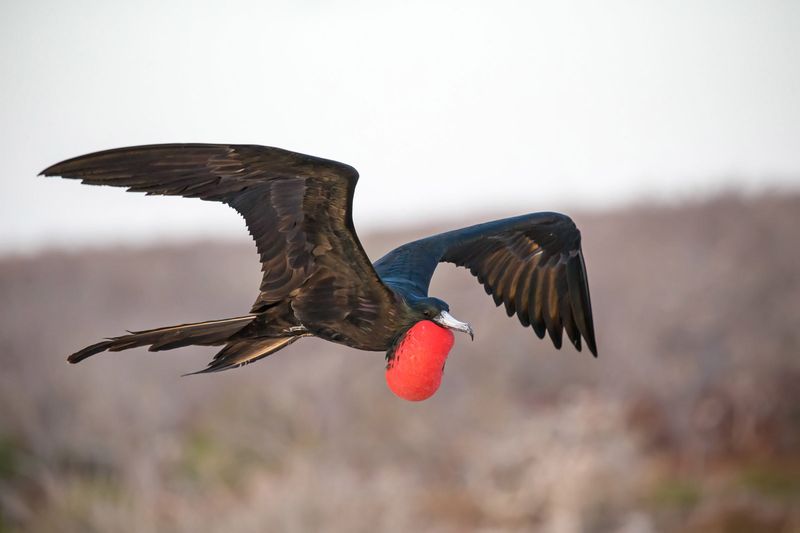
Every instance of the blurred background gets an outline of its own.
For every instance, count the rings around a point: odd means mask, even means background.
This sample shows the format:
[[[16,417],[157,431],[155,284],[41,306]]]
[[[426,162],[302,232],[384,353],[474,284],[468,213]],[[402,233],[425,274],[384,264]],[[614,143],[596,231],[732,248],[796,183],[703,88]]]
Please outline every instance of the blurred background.
[[[4,160],[0,188],[0,531],[175,531],[543,531],[547,532],[800,531],[800,250],[797,246],[800,211],[800,3],[788,1],[752,2],[367,2],[362,1],[63,3],[32,1],[0,4],[0,138]],[[383,382],[384,357],[307,338],[257,365],[216,375],[179,377],[204,366],[214,349],[108,354],[70,368],[65,355],[102,338],[131,330],[237,315],[250,308],[260,267],[241,218],[223,205],[176,198],[152,198],[35,175],[59,160],[104,148],[162,142],[229,142],[277,146],[351,163],[362,173],[355,201],[355,224],[373,260],[403,242],[432,232],[540,209],[570,213],[582,231],[600,350],[597,361],[568,347],[558,352],[497,309],[468,272],[442,265],[431,290],[477,330],[474,344],[458,338],[438,395],[417,405],[394,398]]]

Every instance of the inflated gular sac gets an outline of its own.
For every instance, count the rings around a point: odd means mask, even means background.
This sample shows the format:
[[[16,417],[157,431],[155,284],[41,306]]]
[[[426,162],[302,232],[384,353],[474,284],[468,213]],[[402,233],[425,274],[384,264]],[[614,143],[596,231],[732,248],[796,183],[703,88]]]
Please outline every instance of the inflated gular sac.
[[[453,332],[430,321],[420,321],[409,329],[400,341],[386,367],[386,379],[388,387],[398,397],[411,401],[421,401],[430,397],[439,389],[447,357],[454,343],[454,336]]]

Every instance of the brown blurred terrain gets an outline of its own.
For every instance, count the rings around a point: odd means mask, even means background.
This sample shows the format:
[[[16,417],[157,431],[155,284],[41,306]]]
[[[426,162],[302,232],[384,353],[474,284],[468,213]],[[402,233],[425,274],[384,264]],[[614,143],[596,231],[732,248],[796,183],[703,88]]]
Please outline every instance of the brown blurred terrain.
[[[203,348],[154,353],[139,350],[99,356],[75,367],[65,363],[66,354],[102,338],[131,330],[239,315],[251,305],[259,278],[255,250],[249,242],[197,244],[180,248],[115,249],[0,259],[0,531],[74,532],[455,531],[637,532],[800,532],[800,196],[768,196],[752,199],[729,196],[682,207],[646,206],[599,214],[571,213],[583,232],[601,358],[566,347],[559,352],[505,315],[466,271],[443,265],[431,291],[449,302],[454,315],[473,324],[477,340],[458,337],[439,394],[417,405],[393,397],[384,384],[384,357],[307,338],[262,362],[216,375],[180,377],[182,373],[202,368],[215,351]],[[457,224],[395,234],[363,235],[372,259],[405,240]]]

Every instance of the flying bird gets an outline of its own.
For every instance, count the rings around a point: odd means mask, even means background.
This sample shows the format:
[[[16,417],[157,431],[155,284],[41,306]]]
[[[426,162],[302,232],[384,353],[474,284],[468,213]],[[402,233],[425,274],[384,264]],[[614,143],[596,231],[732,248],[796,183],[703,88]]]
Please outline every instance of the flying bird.
[[[226,203],[244,218],[260,256],[263,274],[257,298],[248,313],[238,317],[138,331],[98,342],[68,356],[72,364],[102,352],[146,346],[153,352],[192,345],[224,346],[201,373],[223,371],[259,360],[305,337],[314,336],[361,350],[387,352],[387,383],[397,395],[415,400],[427,398],[438,389],[445,360],[453,344],[453,330],[473,335],[472,326],[453,317],[446,301],[428,295],[429,283],[438,264],[445,261],[469,269],[496,303],[543,339],[547,333],[556,348],[561,348],[563,332],[579,352],[583,341],[594,356],[597,352],[588,284],[579,231],[568,216],[551,212],[539,212],[488,222],[427,237],[402,245],[371,264],[357,236],[352,219],[353,196],[359,175],[353,167],[339,162],[266,146],[213,144],[162,144],[106,150],[63,161],[42,171],[40,175],[78,179],[87,184],[116,186],[151,195],[174,195]]]

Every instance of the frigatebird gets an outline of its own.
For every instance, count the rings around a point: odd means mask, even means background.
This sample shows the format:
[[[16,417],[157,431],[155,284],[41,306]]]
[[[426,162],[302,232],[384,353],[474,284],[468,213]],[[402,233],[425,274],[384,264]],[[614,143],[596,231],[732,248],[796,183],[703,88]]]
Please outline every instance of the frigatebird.
[[[352,204],[359,173],[347,164],[272,147],[253,145],[201,144],[162,144],[111,149],[70,159],[46,168],[40,175],[78,179],[87,184],[117,186],[149,195],[174,195],[226,203],[244,218],[260,255],[263,274],[259,293],[248,315],[134,332],[95,343],[69,356],[68,361],[74,364],[100,352],[147,346],[152,352],[193,345],[224,346],[201,373],[226,370],[259,360],[309,335],[363,350],[387,352],[387,380],[393,367],[410,380],[433,380],[421,397],[436,390],[455,329],[473,335],[471,326],[452,317],[447,302],[427,294],[432,276],[439,262],[448,262],[469,269],[499,306],[503,304],[509,317],[515,314],[524,327],[530,326],[540,339],[547,333],[557,349],[562,346],[562,331],[580,352],[582,337],[592,354],[597,355],[589,291],[579,231],[568,216],[552,212],[531,213],[445,232],[404,244],[371,263],[357,236],[352,219]],[[413,361],[414,368],[401,367],[399,360]]]

